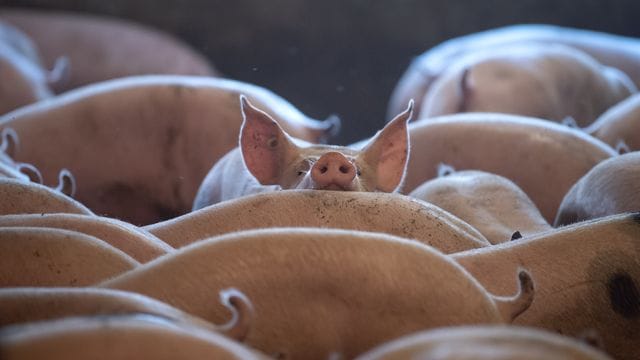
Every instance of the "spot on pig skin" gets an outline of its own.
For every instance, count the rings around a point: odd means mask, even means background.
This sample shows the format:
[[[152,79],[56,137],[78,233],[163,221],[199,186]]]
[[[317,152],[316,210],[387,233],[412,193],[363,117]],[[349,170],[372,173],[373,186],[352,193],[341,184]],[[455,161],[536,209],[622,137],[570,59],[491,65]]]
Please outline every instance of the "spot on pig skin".
[[[631,276],[625,272],[620,272],[612,275],[607,284],[612,310],[626,318],[634,318],[640,316],[640,292],[636,284]]]

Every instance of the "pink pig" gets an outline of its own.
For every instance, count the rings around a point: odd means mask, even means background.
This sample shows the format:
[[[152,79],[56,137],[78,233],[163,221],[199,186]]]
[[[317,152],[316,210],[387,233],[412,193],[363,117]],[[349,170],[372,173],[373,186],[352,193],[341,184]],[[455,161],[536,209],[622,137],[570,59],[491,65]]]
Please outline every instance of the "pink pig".
[[[392,192],[397,191],[402,183],[409,154],[409,143],[407,125],[413,110],[413,101],[410,102],[406,110],[399,114],[360,149],[330,145],[313,145],[289,136],[269,115],[253,106],[245,97],[241,95],[241,108],[244,119],[240,134],[239,147],[233,150],[220,159],[207,175],[200,187],[194,201],[194,210],[219,202],[255,193],[285,189],[307,189],[353,191],[371,191]]]

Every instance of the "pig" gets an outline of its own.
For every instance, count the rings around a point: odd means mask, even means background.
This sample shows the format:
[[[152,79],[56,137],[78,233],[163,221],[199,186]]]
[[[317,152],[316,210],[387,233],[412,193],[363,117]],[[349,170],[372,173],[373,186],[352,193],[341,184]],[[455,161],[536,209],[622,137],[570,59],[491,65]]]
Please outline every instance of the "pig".
[[[225,311],[211,301],[203,288],[213,291],[231,286],[246,294],[253,304],[257,317],[244,343],[270,356],[295,359],[325,359],[332,353],[351,358],[384,341],[419,330],[448,325],[486,323],[509,323],[520,314],[524,314],[534,298],[533,280],[525,270],[510,272],[512,282],[518,272],[518,289],[514,297],[495,297],[488,293],[451,258],[426,245],[385,234],[350,230],[310,228],[273,228],[237,232],[200,241],[122,275],[102,283],[98,287],[137,292],[159,300],[217,324],[227,315]]]
[[[635,151],[605,160],[595,166],[572,186],[563,199],[559,207],[554,223],[556,227],[570,224],[581,221],[627,212],[640,210],[640,152]]]
[[[604,113],[593,123],[583,130],[584,131],[610,145],[617,148],[621,146],[626,147],[626,151],[636,151],[640,150],[640,94],[636,94],[624,100],[612,107]]]
[[[572,338],[547,331],[523,326],[485,325],[445,327],[409,335],[381,345],[356,358],[356,360],[412,359],[465,360],[484,360],[507,359],[530,360],[564,360],[568,359],[579,360],[613,360],[609,356],[589,345]]]
[[[0,287],[33,286],[88,286],[139,266],[138,262],[123,252],[92,236],[68,230],[48,228],[14,227],[0,227]]]
[[[451,213],[481,232],[492,245],[512,240],[514,233],[518,232],[520,237],[538,233],[552,229],[528,196],[514,183],[505,177],[482,171],[469,170],[455,172],[451,174],[427,181],[411,192],[409,196],[417,198],[433,204]]]
[[[600,335],[605,351],[615,359],[628,360],[640,358],[640,349],[637,345],[640,340],[640,252],[640,212],[615,215],[578,223],[510,242],[479,249],[475,249],[449,255],[477,278],[489,291],[497,294],[514,292],[511,277],[503,275],[522,267],[526,268],[536,280],[536,296],[530,308],[514,321],[514,325],[531,326],[541,328],[571,336],[577,336],[590,329]]]
[[[32,104],[0,117],[0,128],[12,127],[20,137],[21,145],[15,155],[15,161],[32,163],[39,168],[46,183],[50,182],[62,167],[73,173],[77,183],[75,198],[97,214],[116,218],[138,225],[146,225],[178,216],[190,211],[198,188],[207,173],[219,158],[236,146],[242,118],[239,109],[239,93],[244,94],[275,118],[293,136],[312,142],[324,141],[339,125],[339,119],[321,121],[310,119],[285,100],[264,88],[238,81],[198,77],[164,75],[130,77],[87,86],[58,96],[48,102]]]
[[[35,288],[31,287],[20,287],[18,288],[0,288],[0,327],[14,324],[25,323],[76,316],[128,314],[142,313],[156,315],[182,323],[194,324],[220,332],[235,340],[242,341],[249,331],[251,322],[254,315],[251,302],[244,294],[233,288],[224,289],[219,292],[219,300],[233,316],[228,323],[221,325],[213,325],[206,321],[188,314],[159,301],[139,294],[123,291],[88,287],[84,288],[60,287]]]
[[[4,178],[0,177],[0,211],[0,215],[19,214],[68,213],[90,215],[95,215],[92,211],[82,204],[74,199],[46,186],[38,184],[32,182],[28,183],[17,179]]]
[[[426,181],[436,177],[439,163],[448,164],[459,170],[471,169],[485,171],[505,177],[512,181],[529,196],[548,223],[552,223],[560,203],[570,187],[600,161],[617,155],[616,151],[606,144],[581,131],[544,120],[513,115],[482,113],[441,116],[430,121],[412,123],[409,127],[409,135],[412,148],[402,193],[407,194]]]
[[[255,360],[268,358],[233,340],[206,327],[183,323],[157,315],[145,314],[126,314],[124,315],[111,315],[74,317],[33,323],[8,326],[0,333],[0,346],[4,360],[50,359],[54,360],[81,359],[109,360],[116,359],[151,359],[166,360],[178,358],[188,360],[204,359],[239,360]]]
[[[48,86],[46,78],[46,71],[37,65],[32,63],[28,60],[6,45],[0,42],[0,77],[2,80],[0,83],[0,115],[26,105],[46,99],[50,98],[54,95]]]
[[[25,214],[0,216],[0,227],[36,227],[65,229],[82,233],[93,236],[117,248],[141,263],[145,263],[174,250],[173,248],[150,233],[128,223],[111,218],[89,215],[58,213],[52,214]]]
[[[180,40],[162,31],[129,21],[101,16],[68,12],[2,8],[0,12],[0,20],[19,29],[29,36],[38,48],[44,64],[52,64],[62,56],[68,58],[69,68],[67,81],[56,85],[55,92],[60,93],[89,84],[122,77],[149,74],[169,74],[203,76],[215,76],[219,74],[205,57]]]
[[[215,164],[203,181],[194,200],[193,211],[216,203],[250,194],[285,189],[298,189],[393,192],[398,190],[402,182],[409,153],[408,135],[406,125],[412,114],[412,104],[379,132],[360,151],[351,148],[325,145],[313,145],[297,142],[288,135],[271,116],[251,104],[245,96],[240,97],[243,122],[239,139],[239,146],[228,153]]]
[[[463,112],[495,112],[515,114],[540,118],[559,122],[570,117],[581,127],[587,126],[609,108],[637,91],[632,81],[623,73],[616,69],[603,66],[586,54],[576,49],[563,45],[543,43],[518,43],[520,44],[480,50],[461,57],[451,64],[432,85],[422,100],[422,104],[418,119],[424,119],[440,115]]]
[[[178,248],[214,236],[241,230],[275,227],[307,227],[338,228],[386,233],[414,240],[432,246],[445,253],[450,253],[490,245],[483,235],[463,221],[437,207],[399,194],[360,192],[296,190],[254,194],[224,202],[166,221],[146,226],[147,230],[172,246]]]
[[[534,24],[514,25],[493,29],[448,40],[438,45],[418,56],[400,79],[392,93],[388,109],[388,115],[389,119],[404,107],[407,101],[412,98],[416,99],[416,114],[421,112],[421,100],[431,86],[451,64],[464,55],[480,50],[499,48],[503,46],[533,41],[549,44],[561,44],[573,47],[585,52],[604,65],[619,69],[632,79],[636,87],[640,87],[640,39],[601,32],[550,25]]]

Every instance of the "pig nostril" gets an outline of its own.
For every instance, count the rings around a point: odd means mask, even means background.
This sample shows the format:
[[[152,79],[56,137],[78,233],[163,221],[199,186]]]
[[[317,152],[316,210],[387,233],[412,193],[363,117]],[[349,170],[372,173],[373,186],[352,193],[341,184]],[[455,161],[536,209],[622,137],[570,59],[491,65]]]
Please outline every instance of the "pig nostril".
[[[320,168],[320,173],[324,174],[325,173],[326,173],[328,169],[327,166],[324,166]]]
[[[339,167],[339,171],[344,174],[345,174],[349,173],[349,169],[348,167],[343,165]]]

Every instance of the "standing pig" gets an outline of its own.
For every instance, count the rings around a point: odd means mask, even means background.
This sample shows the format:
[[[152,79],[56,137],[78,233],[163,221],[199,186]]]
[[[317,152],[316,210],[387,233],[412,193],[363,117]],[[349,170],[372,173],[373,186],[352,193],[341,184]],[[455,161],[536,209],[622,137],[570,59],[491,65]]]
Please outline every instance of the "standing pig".
[[[244,120],[240,133],[239,146],[223,157],[211,170],[203,182],[194,201],[194,210],[223,201],[249,194],[282,189],[308,189],[354,191],[373,191],[392,192],[397,190],[402,182],[409,153],[407,123],[412,114],[413,102],[360,150],[344,147],[324,145],[311,146],[293,139],[285,132],[272,117],[252,105],[245,97],[241,96],[240,100],[242,113]]]
[[[207,76],[215,76],[216,72],[205,58],[186,44],[167,33],[125,20],[93,15],[74,13],[2,8],[0,12],[0,21],[4,21],[24,31],[38,47],[45,64],[52,64],[61,56],[68,58],[70,66],[68,81],[56,87],[56,92],[59,93],[88,84],[121,77],[149,74],[173,74]]]
[[[436,177],[438,165],[442,163],[448,164],[457,169],[473,169],[485,171],[506,177],[520,187],[531,199],[548,222],[552,223],[562,198],[573,184],[599,162],[617,154],[611,147],[581,131],[547,121],[519,116],[500,114],[477,113],[443,116],[432,121],[423,121],[412,124],[409,129],[412,148],[403,191],[408,193],[426,181]]]
[[[605,160],[594,167],[574,184],[565,196],[559,208],[555,221],[555,226],[561,226],[581,221],[603,217],[611,215],[640,210],[640,152],[632,152]]]
[[[480,32],[448,40],[436,46],[417,57],[399,81],[392,94],[388,110],[389,118],[402,109],[409,99],[422,99],[434,81],[438,79],[448,66],[464,55],[480,50],[488,49],[531,41],[535,41],[548,44],[561,44],[573,47],[585,52],[604,65],[620,69],[634,81],[636,87],[640,87],[640,39],[600,32],[549,25],[533,24],[526,25],[514,25]],[[416,102],[416,112],[420,114],[421,101]]]
[[[601,65],[585,53],[567,46],[531,42],[474,52],[460,58],[451,64],[433,84],[423,99],[419,119],[446,114],[465,112],[495,112],[525,115],[559,122],[571,117],[581,127],[589,125],[602,113],[637,90],[632,81],[619,70]]]
[[[62,94],[49,101],[32,104],[0,117],[0,128],[11,127],[19,136],[22,144],[15,155],[15,160],[32,163],[39,168],[46,183],[56,176],[59,168],[68,168],[77,180],[77,191],[74,197],[98,214],[119,218],[137,225],[153,223],[186,213],[191,209],[194,197],[203,178],[219,158],[236,146],[242,120],[239,108],[239,94],[243,94],[262,107],[292,135],[310,142],[324,141],[339,125],[339,120],[321,121],[310,119],[291,104],[267,89],[237,81],[200,77],[162,75],[129,77],[91,85]]]
[[[489,290],[495,292],[508,292],[514,289],[511,276],[502,276],[522,267],[527,268],[536,280],[536,297],[530,308],[515,320],[516,325],[539,327],[571,336],[579,336],[588,330],[595,331],[601,338],[604,350],[616,359],[625,360],[640,360],[640,231],[640,213],[621,214],[575,224],[522,239],[479,249],[475,249],[450,255],[472,274]]]
[[[355,360],[392,360],[396,359],[467,360],[591,360],[612,360],[610,357],[587,344],[552,332],[528,327],[496,325],[478,325],[472,326],[446,327],[417,333],[397,339],[381,345],[360,356]]]
[[[612,107],[599,117],[597,120],[584,130],[588,133],[614,147],[618,148],[621,146],[626,148],[625,150],[635,151],[640,150],[640,94],[636,94],[619,103]]]
[[[511,271],[507,275],[519,289],[513,292],[518,295],[505,297],[489,294],[452,259],[428,246],[390,235],[368,232],[313,228],[275,228],[237,232],[193,244],[104,283],[100,287],[132,291],[152,297],[214,323],[219,323],[228,317],[228,310],[212,300],[211,293],[224,288],[233,287],[245,294],[252,302],[256,315],[246,339],[249,346],[282,359],[326,359],[332,354],[340,354],[347,360],[382,342],[420,330],[437,327],[465,324],[510,323],[530,306],[535,292],[532,279],[525,270]]]
[[[428,181],[412,191],[409,195],[431,203],[451,213],[475,228],[493,244],[509,241],[517,234],[525,236],[552,229],[531,200],[517,185],[505,177],[481,171],[468,170],[454,173]]]

